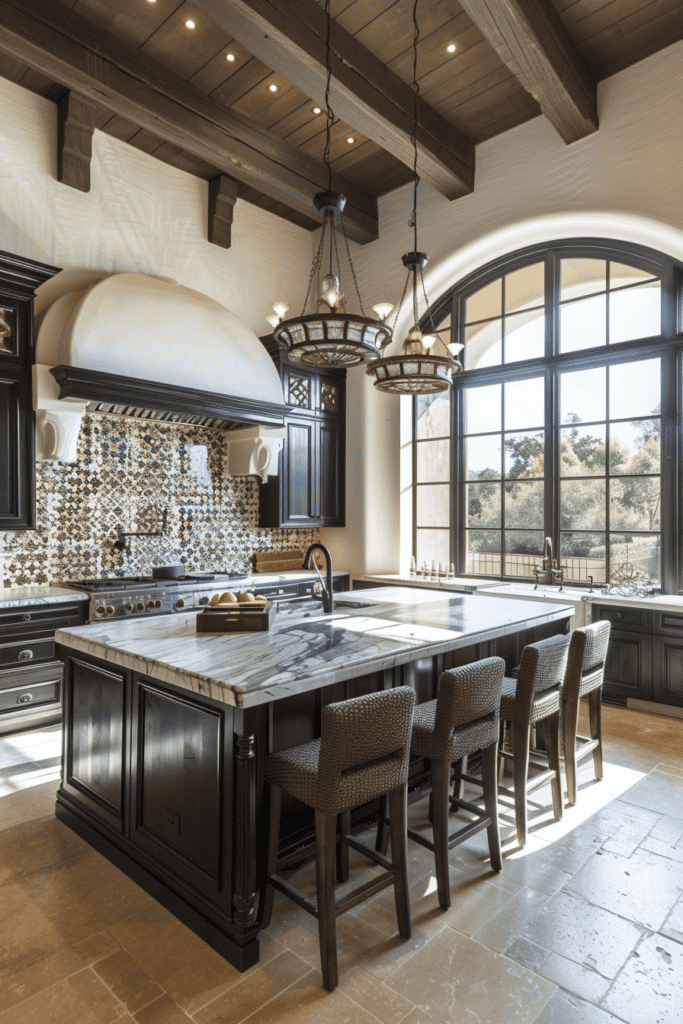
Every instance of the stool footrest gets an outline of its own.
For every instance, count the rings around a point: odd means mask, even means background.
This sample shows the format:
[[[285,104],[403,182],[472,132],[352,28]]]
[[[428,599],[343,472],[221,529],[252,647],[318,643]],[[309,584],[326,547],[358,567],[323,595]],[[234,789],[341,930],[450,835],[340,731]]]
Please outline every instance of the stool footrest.
[[[340,840],[369,859],[388,870],[393,870],[393,865],[391,861],[379,852],[372,849],[361,843],[349,836],[343,836]]]
[[[482,808],[468,802],[461,798],[450,795],[449,800],[451,807],[457,810],[463,809],[474,815],[478,818],[482,816],[481,813]]]
[[[590,753],[600,746],[600,739],[593,739],[586,737],[577,734],[576,739],[581,745],[576,748],[575,757],[577,760]]]
[[[392,866],[392,869],[383,873],[372,880],[360,886],[347,895],[341,900],[335,903],[335,916],[337,917],[345,913],[369,897],[393,884],[395,880],[395,871]]]
[[[292,900],[310,914],[317,919],[319,916],[318,907],[316,903],[277,874],[272,874],[268,880],[269,884]]]

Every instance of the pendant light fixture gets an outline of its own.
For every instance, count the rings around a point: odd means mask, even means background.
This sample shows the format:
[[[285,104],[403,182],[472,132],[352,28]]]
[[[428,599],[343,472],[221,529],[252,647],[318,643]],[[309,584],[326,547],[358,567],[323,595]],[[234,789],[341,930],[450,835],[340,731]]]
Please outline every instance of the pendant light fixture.
[[[274,326],[273,336],[290,361],[316,365],[349,367],[375,359],[392,339],[392,328],[380,319],[373,319],[365,315],[345,230],[343,213],[347,200],[341,193],[332,191],[332,171],[330,163],[331,133],[334,117],[330,104],[331,56],[330,37],[331,23],[330,0],[326,0],[325,9],[327,20],[326,60],[327,76],[325,99],[327,119],[324,160],[328,173],[328,189],[316,194],[313,201],[316,209],[323,217],[323,226],[318,250],[313,262],[301,315],[285,320]],[[341,286],[341,266],[339,256],[338,233],[342,238],[360,309],[359,315],[346,312],[346,299]],[[314,279],[322,273],[324,265],[326,271],[320,283],[316,312],[305,314]]]
[[[464,347],[458,343],[444,344],[436,330],[423,279],[423,271],[429,257],[418,249],[417,206],[418,185],[420,180],[417,170],[417,143],[416,136],[418,119],[417,102],[419,91],[417,79],[417,47],[419,36],[417,17],[418,0],[414,0],[413,11],[414,36],[413,43],[413,127],[412,136],[414,163],[413,209],[409,224],[414,230],[414,250],[401,257],[408,273],[394,322],[395,327],[411,284],[413,323],[400,355],[390,356],[371,361],[365,373],[375,377],[374,386],[382,391],[400,394],[427,394],[448,390],[454,375],[462,370],[462,364],[453,356]],[[427,308],[423,320],[430,331],[423,335],[418,318],[418,288],[423,292]]]

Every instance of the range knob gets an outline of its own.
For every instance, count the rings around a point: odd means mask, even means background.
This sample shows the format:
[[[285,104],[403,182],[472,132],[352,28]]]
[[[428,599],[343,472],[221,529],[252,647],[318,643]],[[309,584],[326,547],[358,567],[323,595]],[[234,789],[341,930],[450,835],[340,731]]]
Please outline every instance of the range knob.
[[[175,603],[175,608],[178,609],[182,609],[185,605],[185,603],[183,599],[178,599]]]
[[[198,605],[208,605],[210,600],[208,596],[206,596],[200,598],[198,603],[200,604]]]
[[[106,613],[106,611],[105,606],[101,605],[95,608],[95,616],[98,617],[103,617]]]
[[[136,610],[139,612],[141,612],[145,610],[145,606],[143,601],[138,601],[135,606]]]
[[[130,601],[125,603],[124,608],[125,612],[130,613],[133,611],[133,605]]]
[[[162,606],[162,601],[159,599],[155,599],[154,604],[155,609],[160,609]]]
[[[149,600],[151,601],[148,601],[146,606],[147,610],[154,610],[155,604],[154,600]]]
[[[110,605],[106,605],[106,615],[108,616],[112,616],[115,614],[115,610],[114,606]]]

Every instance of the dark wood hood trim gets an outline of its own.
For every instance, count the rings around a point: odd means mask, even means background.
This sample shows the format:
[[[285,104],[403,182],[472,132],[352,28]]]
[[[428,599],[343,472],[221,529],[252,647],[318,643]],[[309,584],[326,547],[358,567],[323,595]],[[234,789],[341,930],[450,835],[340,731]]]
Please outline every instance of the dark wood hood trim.
[[[144,380],[139,380],[103,372],[63,365],[55,367],[50,371],[60,386],[59,398],[70,398],[140,409],[148,409],[222,420],[239,424],[270,426],[283,426],[287,406],[275,404]]]

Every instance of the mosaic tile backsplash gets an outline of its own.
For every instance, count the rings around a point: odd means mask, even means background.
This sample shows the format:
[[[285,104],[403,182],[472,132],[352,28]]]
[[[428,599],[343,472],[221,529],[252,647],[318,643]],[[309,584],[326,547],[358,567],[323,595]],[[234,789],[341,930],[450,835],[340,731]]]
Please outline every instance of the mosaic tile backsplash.
[[[3,586],[10,587],[106,576],[148,573],[153,565],[183,563],[188,571],[251,571],[254,550],[303,548],[319,537],[316,530],[276,530],[258,528],[258,480],[253,477],[229,477],[223,471],[228,433],[220,430],[92,414],[86,415],[80,433],[77,463],[69,466],[45,461],[37,462],[37,530],[0,532],[0,566],[4,561]],[[160,535],[126,538],[127,549],[122,553],[113,546],[120,531]]]

